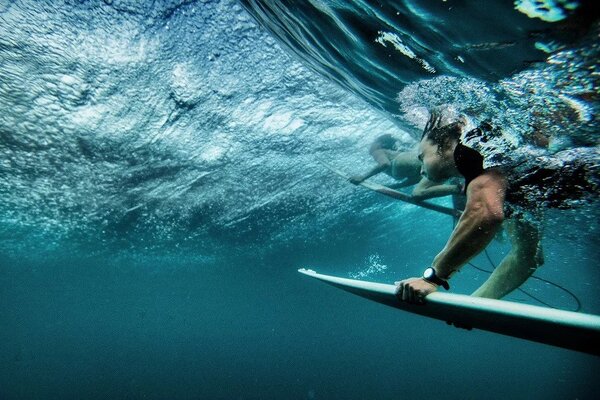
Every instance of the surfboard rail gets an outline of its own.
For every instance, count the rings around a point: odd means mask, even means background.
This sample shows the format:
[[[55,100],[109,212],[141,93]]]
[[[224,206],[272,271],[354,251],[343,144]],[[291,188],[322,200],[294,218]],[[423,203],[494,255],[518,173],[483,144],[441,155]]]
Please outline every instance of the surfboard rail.
[[[310,269],[297,270],[302,274],[367,299],[412,313],[444,321],[462,328],[474,328],[591,354],[600,357],[600,316],[499,300],[481,298],[465,295],[437,292],[432,293],[427,296],[423,305],[410,304],[396,299],[394,285],[356,280],[320,274]]]

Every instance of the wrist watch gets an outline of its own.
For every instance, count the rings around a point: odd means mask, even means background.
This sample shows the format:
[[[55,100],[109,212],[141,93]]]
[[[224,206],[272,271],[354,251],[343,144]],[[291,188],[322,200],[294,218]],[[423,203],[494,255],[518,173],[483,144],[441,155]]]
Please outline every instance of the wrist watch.
[[[422,278],[426,281],[442,287],[447,290],[450,288],[449,283],[445,280],[438,277],[434,268],[430,267],[424,271]]]

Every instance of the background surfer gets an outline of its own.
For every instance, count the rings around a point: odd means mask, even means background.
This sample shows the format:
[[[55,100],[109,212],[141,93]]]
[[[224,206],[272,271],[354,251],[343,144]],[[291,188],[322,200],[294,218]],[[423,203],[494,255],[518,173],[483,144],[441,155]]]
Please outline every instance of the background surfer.
[[[438,127],[432,115],[420,143],[418,157],[422,164],[422,173],[432,181],[439,181],[456,176],[464,176],[467,198],[466,207],[443,250],[435,257],[431,267],[426,270],[422,278],[412,278],[397,282],[396,294],[403,301],[420,303],[426,295],[436,290],[439,285],[448,288],[447,280],[467,262],[485,249],[501,226],[505,218],[510,218],[507,229],[513,248],[484,284],[473,293],[476,297],[501,298],[521,285],[543,262],[540,243],[539,217],[543,207],[569,208],[571,201],[597,192],[599,184],[598,173],[598,153],[594,148],[581,148],[569,150],[552,155],[545,153],[535,153],[523,146],[510,145],[501,131],[485,123],[463,135],[461,128],[455,124]]]
[[[439,182],[435,182],[421,175],[421,163],[418,159],[416,149],[405,151],[399,150],[398,145],[399,141],[390,134],[385,134],[378,137],[371,145],[369,151],[371,155],[378,164],[363,175],[356,175],[351,177],[349,181],[354,184],[358,184],[371,177],[383,172],[399,181],[399,182],[387,186],[394,189],[416,185],[411,194],[415,200],[422,200],[450,195],[460,195],[463,187],[459,184],[444,184],[444,181]],[[431,119],[425,129],[430,129],[430,123],[439,123],[439,120]]]

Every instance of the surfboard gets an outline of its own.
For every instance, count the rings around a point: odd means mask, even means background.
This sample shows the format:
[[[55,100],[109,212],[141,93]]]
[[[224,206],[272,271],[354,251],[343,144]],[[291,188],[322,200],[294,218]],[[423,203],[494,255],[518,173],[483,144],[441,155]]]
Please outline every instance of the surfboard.
[[[427,296],[423,305],[410,304],[396,299],[394,285],[349,279],[321,274],[309,269],[299,269],[298,272],[364,298],[408,312],[444,321],[459,327],[469,329],[474,328],[591,354],[600,357],[600,316],[554,309],[500,300],[486,299],[464,295],[439,292],[432,293]]]
[[[426,201],[422,201],[416,200],[411,196],[401,192],[373,182],[363,181],[359,185],[368,189],[395,199],[399,200],[431,210],[459,218],[462,214],[461,211],[431,203]],[[350,176],[321,160],[318,161],[332,172],[347,180],[351,177]]]

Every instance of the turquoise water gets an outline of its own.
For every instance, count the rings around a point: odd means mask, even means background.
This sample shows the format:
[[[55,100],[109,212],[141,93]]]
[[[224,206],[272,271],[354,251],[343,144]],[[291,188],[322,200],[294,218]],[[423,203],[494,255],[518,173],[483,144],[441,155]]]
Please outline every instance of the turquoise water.
[[[388,132],[410,145],[419,136],[431,107],[443,107],[450,117],[464,112],[474,121],[492,118],[520,143],[530,143],[534,126],[550,138],[549,152],[598,146],[598,15],[591,2],[559,2],[547,11],[528,7],[529,2],[485,2],[486,7],[457,1],[358,2],[178,1],[0,1],[0,366],[0,398],[300,399],[477,398],[593,398],[600,364],[595,357],[479,331],[467,332],[371,303],[301,277],[295,270],[304,266],[326,273],[385,282],[420,274],[443,246],[452,228],[452,218],[395,201],[353,186],[326,170],[317,160],[324,160],[349,173],[365,172],[372,164],[367,149],[373,138]],[[535,275],[564,286],[579,298],[584,312],[600,314],[598,259],[599,237],[597,197],[594,192],[577,207],[546,213],[543,244],[547,262]],[[529,280],[523,289],[554,307],[572,310],[578,305],[569,294],[540,280]],[[488,275],[467,266],[452,282],[455,293],[471,293]],[[499,239],[489,246],[489,256],[496,265],[510,247]],[[508,300],[540,304],[517,291]],[[491,270],[492,266],[483,254],[473,264]]]

